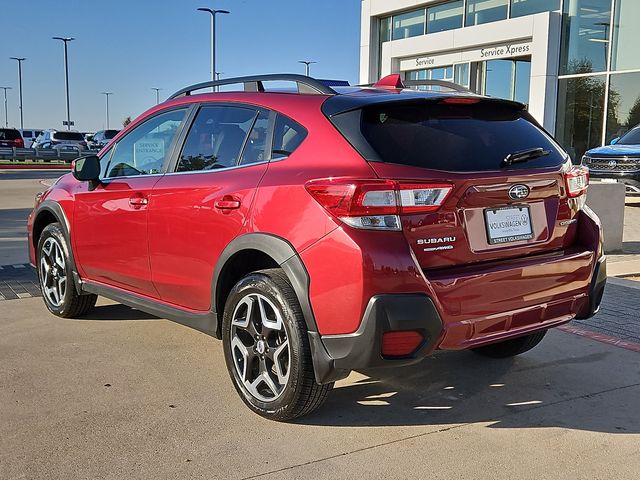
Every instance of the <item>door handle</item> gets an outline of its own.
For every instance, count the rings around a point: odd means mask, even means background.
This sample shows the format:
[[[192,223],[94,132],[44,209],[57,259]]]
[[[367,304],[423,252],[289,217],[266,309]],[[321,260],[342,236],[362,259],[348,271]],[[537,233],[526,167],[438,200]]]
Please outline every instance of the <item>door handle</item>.
[[[215,201],[214,205],[216,209],[225,210],[231,210],[240,208],[241,204],[240,200],[230,195],[225,195],[219,200]]]
[[[140,209],[144,206],[148,205],[148,198],[140,196],[134,196],[129,198],[129,205],[136,209]]]

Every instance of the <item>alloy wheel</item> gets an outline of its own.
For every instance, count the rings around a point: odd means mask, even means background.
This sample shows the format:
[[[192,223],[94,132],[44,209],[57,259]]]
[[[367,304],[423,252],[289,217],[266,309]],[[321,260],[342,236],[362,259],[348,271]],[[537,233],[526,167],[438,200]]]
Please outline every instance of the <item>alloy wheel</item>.
[[[61,306],[64,300],[67,286],[67,280],[64,255],[62,247],[58,241],[53,237],[49,237],[45,241],[42,246],[40,259],[39,270],[40,281],[42,292],[49,302],[56,308]]]
[[[233,312],[231,327],[231,352],[236,373],[246,391],[255,398],[263,402],[272,402],[282,394],[288,382],[290,370],[290,344],[280,310],[266,297],[257,293],[251,293],[242,298]]]

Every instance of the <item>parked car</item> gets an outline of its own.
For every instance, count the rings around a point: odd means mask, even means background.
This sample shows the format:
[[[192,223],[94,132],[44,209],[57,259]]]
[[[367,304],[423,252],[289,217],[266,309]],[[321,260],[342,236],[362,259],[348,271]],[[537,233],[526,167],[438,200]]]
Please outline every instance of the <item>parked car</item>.
[[[21,129],[20,132],[24,141],[25,148],[32,148],[32,145],[37,137],[42,133],[43,129]]]
[[[49,149],[56,149],[66,151],[76,150],[80,152],[87,149],[87,144],[82,133],[74,131],[49,129],[42,132],[42,134],[38,136],[32,148]]]
[[[11,128],[0,128],[0,147],[24,148],[24,141],[19,131],[19,130]]]
[[[625,184],[628,192],[635,193],[640,193],[640,125],[637,125],[621,137],[614,139],[609,146],[600,147],[589,150],[582,159],[582,164],[589,168],[591,177],[607,182],[620,182]]]
[[[528,351],[541,341],[547,330],[577,318],[589,318],[598,310],[607,277],[599,220],[585,204],[588,179],[586,168],[572,165],[567,153],[537,124],[520,103],[457,92],[417,92],[404,89],[398,75],[386,78],[371,88],[332,88],[323,82],[299,75],[267,75],[200,84],[184,89],[135,119],[101,154],[76,159],[71,170],[41,196],[28,220],[30,260],[37,267],[45,305],[55,316],[76,317],[90,313],[98,294],[221,338],[229,375],[242,400],[255,412],[271,419],[290,420],[320,408],[334,382],[355,369],[414,364],[436,350],[470,350],[491,357],[509,357]],[[297,83],[294,93],[264,91],[265,82],[283,79]],[[241,91],[193,94],[194,90],[230,83],[244,84]]]
[[[103,130],[95,133],[90,143],[89,144],[89,148],[93,150],[100,150],[110,142],[121,130]]]

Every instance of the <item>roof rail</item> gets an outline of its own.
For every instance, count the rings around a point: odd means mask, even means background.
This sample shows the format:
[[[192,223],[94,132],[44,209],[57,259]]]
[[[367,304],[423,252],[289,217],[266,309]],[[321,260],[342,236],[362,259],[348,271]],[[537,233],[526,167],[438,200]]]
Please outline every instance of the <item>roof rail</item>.
[[[331,95],[338,93],[321,80],[316,79],[302,75],[294,74],[267,74],[265,75],[260,75],[230,78],[213,81],[202,82],[182,89],[170,96],[169,100],[184,96],[189,96],[195,91],[211,87],[239,84],[244,84],[244,91],[253,92],[265,92],[263,82],[268,81],[287,81],[296,83],[299,93],[305,93]]]

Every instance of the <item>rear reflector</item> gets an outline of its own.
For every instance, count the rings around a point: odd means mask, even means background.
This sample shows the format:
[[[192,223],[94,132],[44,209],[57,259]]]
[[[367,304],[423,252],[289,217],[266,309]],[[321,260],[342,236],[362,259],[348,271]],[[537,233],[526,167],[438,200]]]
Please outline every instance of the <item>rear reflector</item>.
[[[589,180],[589,172],[588,168],[581,166],[577,167],[574,167],[565,174],[565,179],[568,197],[573,198],[581,196],[587,191]]]
[[[449,184],[426,184],[404,183],[388,180],[319,179],[308,182],[305,186],[308,192],[326,209],[345,223],[355,228],[368,229],[401,230],[399,215],[405,214],[434,212],[439,209],[452,191],[453,187]]]
[[[404,357],[413,354],[424,341],[423,335],[418,331],[391,331],[383,333],[382,340],[382,355],[386,357]]]

